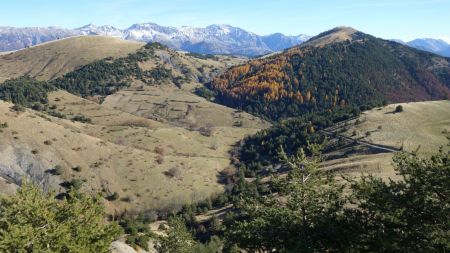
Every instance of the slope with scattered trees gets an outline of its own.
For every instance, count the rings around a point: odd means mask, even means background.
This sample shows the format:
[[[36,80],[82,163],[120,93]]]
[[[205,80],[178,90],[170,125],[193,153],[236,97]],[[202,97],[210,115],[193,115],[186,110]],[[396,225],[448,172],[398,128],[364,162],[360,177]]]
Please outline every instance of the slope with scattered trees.
[[[380,105],[387,102],[401,102],[448,98],[450,94],[450,74],[449,59],[413,49],[394,42],[387,41],[353,30],[337,28],[313,38],[305,44],[266,58],[256,59],[239,66],[233,67],[212,81],[208,86],[213,91],[217,93],[216,101],[232,107],[241,108],[249,112],[261,115],[272,119],[276,119],[299,115],[307,112],[328,110],[349,105]],[[334,37],[345,36],[340,40],[330,40]]]

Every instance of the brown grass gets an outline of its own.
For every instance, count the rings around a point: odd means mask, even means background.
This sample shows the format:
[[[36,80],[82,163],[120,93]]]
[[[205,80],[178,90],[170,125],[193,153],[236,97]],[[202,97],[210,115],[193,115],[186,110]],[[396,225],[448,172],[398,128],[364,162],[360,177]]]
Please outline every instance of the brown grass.
[[[110,37],[96,36],[83,36],[79,37],[74,37],[46,43],[25,49],[2,55],[0,55],[0,82],[15,77],[21,76],[25,74],[44,80],[55,78],[74,70],[80,66],[108,57],[122,57],[140,48],[144,44],[136,42],[126,41]]]

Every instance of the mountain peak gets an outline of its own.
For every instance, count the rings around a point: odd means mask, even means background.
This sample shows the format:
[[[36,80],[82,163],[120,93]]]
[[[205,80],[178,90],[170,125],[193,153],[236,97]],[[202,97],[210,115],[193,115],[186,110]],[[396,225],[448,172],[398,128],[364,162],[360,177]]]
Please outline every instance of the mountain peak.
[[[352,41],[358,38],[360,36],[354,36],[358,34],[362,34],[362,33],[352,27],[340,26],[332,29],[319,34],[319,35],[312,37],[310,40],[303,44],[305,46],[316,46],[318,47],[323,46],[329,44],[347,41]]]
[[[93,29],[97,28],[97,26],[91,23],[86,25],[85,25],[81,27],[75,29]]]
[[[333,32],[337,32],[341,33],[352,34],[359,31],[357,31],[357,30],[352,27],[344,26],[339,26],[334,28],[328,31]]]
[[[418,49],[442,55],[448,57],[450,57],[450,45],[442,39],[423,38],[421,39],[417,39],[407,42],[407,45]]]

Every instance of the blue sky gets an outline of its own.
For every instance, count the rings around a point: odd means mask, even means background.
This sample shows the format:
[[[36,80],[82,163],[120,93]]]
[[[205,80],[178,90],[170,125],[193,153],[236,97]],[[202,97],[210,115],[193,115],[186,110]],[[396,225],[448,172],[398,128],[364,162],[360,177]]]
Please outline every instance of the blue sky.
[[[186,25],[203,27],[210,24],[228,24],[240,27],[259,34],[268,34],[276,32],[281,32],[287,34],[303,34],[314,35],[331,28],[342,25],[350,26],[367,33],[387,39],[396,38],[406,40],[425,37],[444,38],[450,41],[450,0],[312,0],[308,1],[300,0],[79,0],[75,1],[65,0],[6,0],[1,2],[0,17],[0,26],[57,26],[71,28],[79,27],[89,23],[98,25],[109,24],[123,29],[134,23],[153,22],[162,25],[179,26]]]

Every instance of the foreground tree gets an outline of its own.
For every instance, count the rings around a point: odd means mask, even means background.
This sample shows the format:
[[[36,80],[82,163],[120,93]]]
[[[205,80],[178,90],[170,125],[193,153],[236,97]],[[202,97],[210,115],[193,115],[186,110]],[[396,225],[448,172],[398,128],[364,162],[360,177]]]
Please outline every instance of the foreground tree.
[[[401,179],[388,181],[372,176],[365,176],[355,179],[349,179],[348,190],[344,195],[345,186],[335,181],[334,176],[320,170],[317,152],[312,152],[313,156],[308,158],[301,149],[298,154],[288,158],[284,156],[285,165],[292,169],[286,179],[274,178],[274,193],[263,197],[244,197],[239,207],[239,217],[228,225],[226,235],[230,245],[234,244],[249,252],[450,252],[450,154],[441,151],[432,157],[421,158],[417,154],[399,153],[394,157],[394,169]]]
[[[57,200],[54,195],[43,193],[38,186],[25,182],[13,197],[0,199],[0,252],[10,252],[69,253],[98,253],[109,252],[110,243],[120,235],[122,229],[115,223],[107,223],[104,219],[104,207],[99,198],[94,198],[72,190],[64,200]]]
[[[288,157],[281,151],[282,161],[291,170],[287,178],[274,178],[274,184],[275,194],[271,194],[258,198],[244,198],[240,206],[240,217],[228,226],[227,237],[231,242],[236,244],[240,247],[251,252],[306,252],[343,251],[352,236],[350,225],[346,218],[344,206],[346,202],[343,192],[344,186],[336,182],[332,174],[319,170],[319,165],[321,158],[318,145],[310,145],[310,151],[313,155],[309,159],[301,148],[295,156]]]
[[[450,252],[450,154],[445,154],[442,150],[430,158],[422,158],[415,154],[399,153],[394,158],[395,169],[401,180],[395,181],[391,180],[387,182],[372,176],[364,177],[360,180],[354,180],[351,184],[354,205],[359,207],[354,210],[357,215],[362,232],[355,246],[359,251],[380,252]]]

